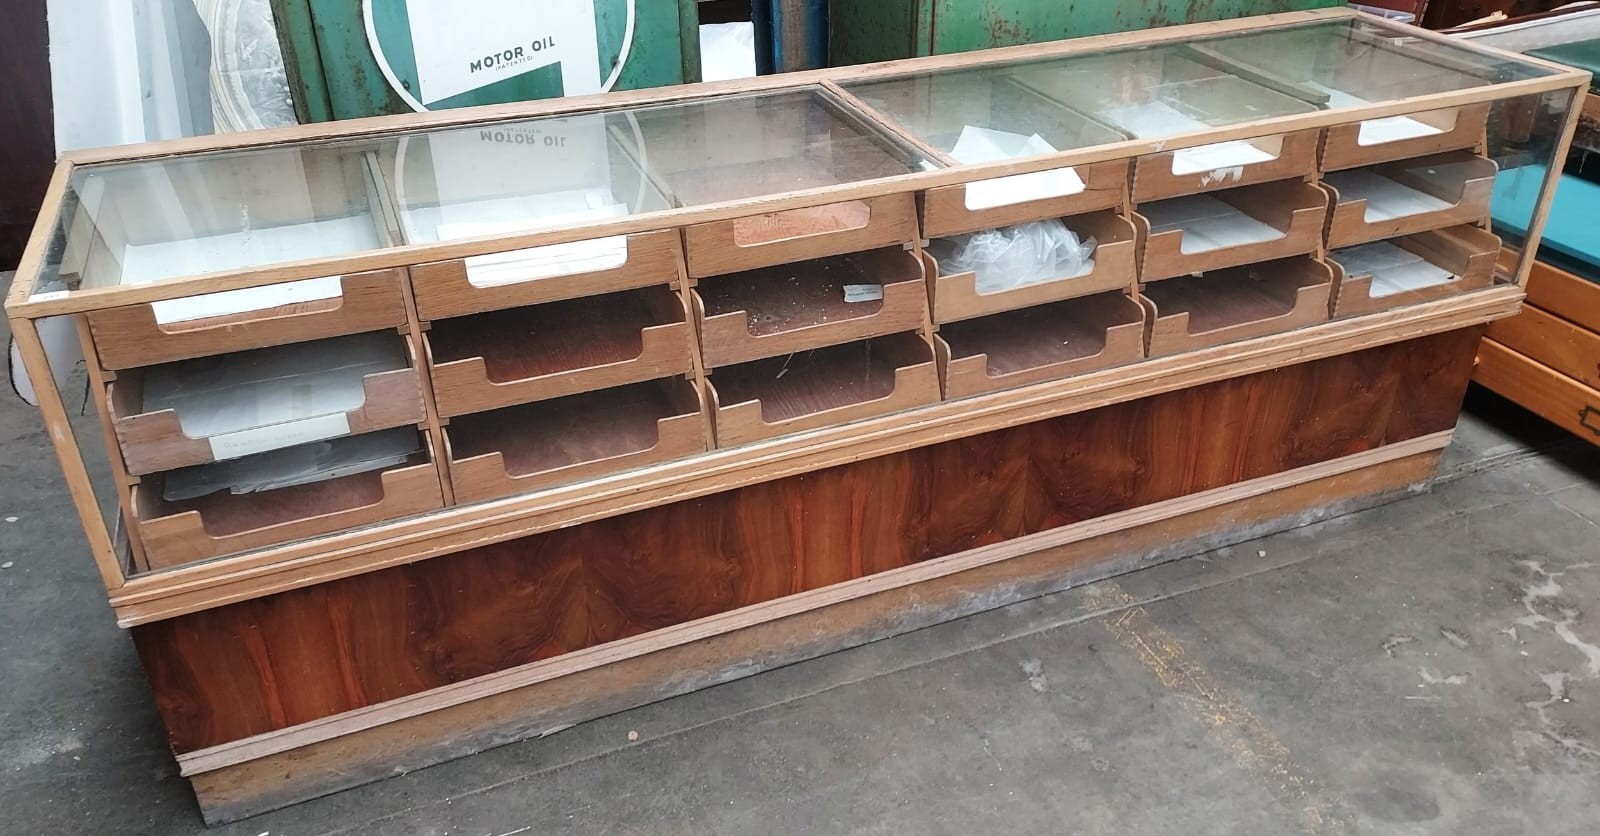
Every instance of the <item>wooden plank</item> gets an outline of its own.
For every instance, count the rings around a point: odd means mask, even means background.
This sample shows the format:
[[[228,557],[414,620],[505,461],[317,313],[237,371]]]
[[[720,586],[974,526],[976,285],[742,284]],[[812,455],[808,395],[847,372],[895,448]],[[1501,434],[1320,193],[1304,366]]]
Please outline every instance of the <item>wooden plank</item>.
[[[1600,333],[1586,329],[1536,307],[1526,306],[1518,316],[1498,321],[1490,326],[1488,338],[1529,359],[1595,389],[1600,389]]]
[[[312,544],[290,544],[222,561],[134,579],[111,598],[124,627],[452,552],[633,511],[663,502],[684,499],[817,470],[844,463],[1261,371],[1471,326],[1513,314],[1519,307],[1521,291],[1508,286],[1368,316],[1328,323],[1101,372],[928,407],[921,410],[710,453],[697,458],[626,474],[446,511],[426,517],[332,535]]]
[[[1081,528],[1069,537],[1032,539],[967,553],[968,562],[935,561],[908,569],[893,583],[857,584],[794,597],[793,607],[756,621],[733,614],[682,627],[677,641],[643,653],[623,655],[620,647],[599,649],[585,665],[562,666],[539,662],[522,670],[345,715],[278,735],[182,757],[181,769],[191,780],[208,823],[217,824],[412,770],[683,693],[986,610],[1407,496],[1436,473],[1438,453],[1422,450],[1383,461],[1367,457],[1350,470],[1300,472],[1208,497],[1208,504],[1152,508],[1145,518],[1120,529]]]
[[[1541,261],[1534,261],[1527,283],[1528,304],[1580,325],[1591,331],[1600,331],[1600,282],[1589,280]]]
[[[1474,377],[1475,381],[1591,443],[1600,444],[1600,391],[1537,362],[1493,340],[1485,340],[1479,348],[1478,363]]]

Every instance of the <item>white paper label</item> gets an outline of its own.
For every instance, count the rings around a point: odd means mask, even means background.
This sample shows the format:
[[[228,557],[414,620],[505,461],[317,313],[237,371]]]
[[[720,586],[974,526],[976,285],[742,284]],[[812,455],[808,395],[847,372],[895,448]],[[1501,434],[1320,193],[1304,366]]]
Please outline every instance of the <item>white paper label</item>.
[[[162,300],[151,303],[156,322],[163,325],[214,317],[249,313],[284,306],[338,298],[342,296],[342,276],[333,276],[168,300]]]
[[[1405,116],[1394,116],[1385,118],[1366,120],[1361,123],[1358,133],[1357,145],[1366,146],[1382,144],[1420,137],[1441,134],[1445,130]]]
[[[562,0],[558,2],[530,2],[526,0],[474,0],[469,5],[453,0],[406,0],[421,98],[423,104],[431,104],[559,63],[565,96],[602,92],[594,0]]]
[[[844,299],[848,303],[882,300],[883,296],[883,290],[882,285],[870,284],[854,284],[843,286]]]
[[[1086,187],[1073,167],[1064,167],[1050,170],[990,179],[966,184],[964,204],[968,210],[977,210],[1081,193]],[[950,152],[953,158],[964,164],[974,164],[1053,153],[1057,150],[1037,134],[1025,135],[967,125]]]
[[[209,439],[213,459],[220,461],[346,435],[350,433],[347,415],[342,412],[214,436]]]
[[[1268,162],[1277,159],[1274,155],[1247,141],[1227,141],[1197,147],[1181,149],[1173,152],[1172,175],[1179,176],[1208,172],[1213,179],[1205,185],[1221,181],[1231,176],[1234,181],[1241,177],[1244,166]]]

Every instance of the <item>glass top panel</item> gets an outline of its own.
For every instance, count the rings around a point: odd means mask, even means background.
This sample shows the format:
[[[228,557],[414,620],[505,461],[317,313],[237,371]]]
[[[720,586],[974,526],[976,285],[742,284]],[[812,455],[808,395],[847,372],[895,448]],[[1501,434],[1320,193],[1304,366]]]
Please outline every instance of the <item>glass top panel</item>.
[[[1165,43],[844,83],[849,91],[952,159],[968,163],[985,153],[1001,157],[1026,156],[1103,144],[1111,137],[1152,139],[1268,118],[1387,101],[1552,74],[1543,67],[1418,38],[1373,18],[1343,18]]]
[[[36,293],[135,284],[361,253],[399,245],[507,235],[616,217],[887,177],[925,168],[922,156],[883,129],[857,117],[821,88],[810,87],[600,112],[121,163],[87,165],[72,172]]]

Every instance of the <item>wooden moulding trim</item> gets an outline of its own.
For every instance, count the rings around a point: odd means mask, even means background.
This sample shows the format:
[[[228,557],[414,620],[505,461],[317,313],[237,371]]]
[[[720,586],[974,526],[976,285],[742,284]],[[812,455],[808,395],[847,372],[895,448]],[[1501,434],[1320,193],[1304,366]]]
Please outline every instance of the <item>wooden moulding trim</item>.
[[[777,194],[645,213],[600,223],[579,223],[511,236],[474,238],[440,243],[408,245],[348,255],[290,262],[248,270],[206,274],[168,282],[79,290],[63,298],[29,299],[20,296],[6,304],[11,316],[31,318],[249,287],[320,276],[400,266],[657,229],[675,225],[705,223],[1027,173],[1287,131],[1318,128],[1349,121],[1395,115],[1561,89],[1573,89],[1587,83],[1588,73],[1574,72],[1351,108],[1275,117],[1228,128],[1206,129],[1159,139],[1131,140],[1043,155],[897,175],[862,182],[796,190]],[[628,94],[618,94],[616,99],[597,103],[605,107],[628,104]],[[19,282],[32,283],[32,274],[19,273]],[[1568,126],[1575,126],[1578,113],[1574,112]],[[364,135],[357,128],[346,136]],[[573,107],[571,100],[556,100]],[[117,155],[112,159],[137,158]]]
[[[1084,190],[1076,194],[1022,201],[1016,203],[975,210],[966,208],[966,183],[928,189],[924,196],[922,215],[923,237],[936,238],[1107,209],[1121,208],[1126,197],[1129,161],[1125,158],[1072,167],[1084,182]]]
[[[926,288],[922,263],[913,252],[897,249],[878,251],[886,257],[876,258],[874,253],[862,253],[871,266],[866,277],[882,280],[882,302],[877,312],[863,316],[818,323],[758,336],[749,332],[749,313],[743,309],[707,316],[704,302],[698,288],[692,291],[694,312],[699,324],[703,361],[708,368],[721,367],[786,354],[902,332],[922,330],[928,324]]]
[[[1527,287],[1528,303],[1594,331],[1600,331],[1600,283],[1593,282],[1541,261],[1534,263]],[[1502,250],[1502,260],[1509,256],[1513,264],[1517,256],[1514,250]]]
[[[1541,365],[1551,368],[1591,388],[1600,389],[1600,333],[1589,330],[1536,307],[1527,304],[1517,316],[1495,322],[1490,328],[1487,337]],[[1593,423],[1600,424],[1600,414],[1595,414]]]
[[[739,447],[719,449],[695,458],[506,499],[449,509],[443,513],[330,535],[311,543],[289,544],[213,563],[131,578],[110,596],[121,626],[127,627],[560,528],[860,460],[1298,363],[1485,323],[1517,313],[1523,296],[1520,288],[1508,285],[1366,316],[1325,323],[1221,346],[967,399]]]
[[[145,546],[152,566],[174,566],[198,560],[204,560],[263,545],[313,537],[328,531],[380,522],[387,519],[424,513],[443,508],[443,496],[435,456],[430,461],[387,470],[379,474],[384,494],[376,503],[343,509],[226,535],[213,535],[207,532],[201,513],[192,510],[140,521],[138,534]],[[150,489],[149,485],[134,486],[136,506],[140,503],[137,492]]]
[[[1156,503],[765,602],[604,644],[306,723],[176,756],[182,776],[193,776],[285,752],[524,687],[849,601],[998,563],[1032,552],[1086,541],[1327,478],[1443,449],[1453,432],[1443,431],[1381,446],[1365,452]]]
[[[419,264],[409,269],[419,317],[424,320],[440,319],[657,285],[676,285],[678,281],[679,236],[676,230],[656,230],[627,235],[627,261],[614,269],[540,278],[522,282],[480,288],[470,283],[463,258]]]
[[[1173,174],[1172,167],[1177,150],[1139,157],[1135,165],[1133,184],[1133,201],[1145,202],[1278,180],[1309,177],[1315,174],[1321,130],[1311,129],[1270,136],[1254,137],[1246,141],[1256,145],[1274,139],[1278,145],[1273,159],[1261,162],[1181,175]]]
[[[844,205],[857,202],[865,205],[868,214],[864,225],[798,235],[743,245],[737,241],[740,223],[754,219],[756,215],[691,225],[683,229],[689,275],[696,278],[716,276],[763,267],[902,244],[918,237],[914,194],[909,191],[823,205]],[[783,210],[763,214],[776,217],[799,210]]]
[[[710,443],[705,430],[702,408],[695,412],[657,419],[657,442],[647,449],[619,454],[519,476],[509,475],[502,453],[497,451],[458,460],[450,453],[449,465],[458,502],[474,502],[523,493],[555,485],[570,484],[599,475],[609,474],[693,455],[708,450]],[[696,398],[701,398],[698,388],[685,386],[694,389]],[[447,448],[450,429],[446,427]]]
[[[498,381],[490,379],[485,359],[481,355],[443,363],[436,360],[430,332],[423,335],[424,352],[439,414],[446,418],[689,373],[693,370],[691,327],[680,294],[662,286],[657,316],[669,320],[640,329],[640,352],[631,358],[516,380]]]
[[[1120,300],[1139,315],[1136,320],[1113,325],[1106,329],[1104,347],[1093,355],[992,376],[988,370],[988,355],[983,353],[953,358],[950,344],[939,334],[934,334],[935,346],[941,372],[944,395],[947,399],[963,398],[1039,382],[1059,379],[1089,371],[1127,364],[1145,358],[1145,333],[1148,315],[1143,305],[1129,296],[1118,296]]]
[[[1332,255],[1326,261],[1333,271],[1335,283],[1333,315],[1351,316],[1488,288],[1493,283],[1496,263],[1500,250],[1500,238],[1471,224],[1441,230],[1427,231],[1395,240],[1396,245],[1416,253],[1428,261],[1455,274],[1455,280],[1430,287],[1381,297],[1371,296],[1372,275],[1368,274],[1351,277]]]
[[[773,422],[766,421],[761,400],[751,400],[728,404],[722,403],[713,376],[708,382],[715,413],[716,437],[719,445],[743,445],[780,436],[844,424],[868,418],[901,412],[937,402],[941,396],[936,365],[930,346],[916,334],[906,334],[908,344],[915,339],[924,358],[919,361],[901,360],[894,373],[894,385],[891,391],[882,397],[809,413]]]
[[[71,160],[63,158],[55,166],[41,206],[19,262],[6,298],[7,315],[16,316],[19,309],[27,304],[35,283],[41,272],[43,261],[56,227],[67,188],[74,166]]]
[[[1148,282],[1315,252],[1319,249],[1327,217],[1329,195],[1319,187],[1303,181],[1292,180],[1238,187],[1237,192],[1221,191],[1216,196],[1256,219],[1282,231],[1282,237],[1254,244],[1216,249],[1188,254],[1182,253],[1183,229],[1151,233],[1149,221],[1142,215],[1135,215],[1135,221],[1145,242],[1140,267],[1140,281]]]
[[[1398,182],[1453,204],[1447,208],[1368,223],[1365,219],[1366,199],[1343,199],[1336,186],[1326,182],[1320,184],[1334,204],[1328,223],[1327,246],[1333,249],[1435,229],[1480,222],[1487,218],[1497,167],[1493,160],[1460,152],[1448,152],[1440,156],[1448,160],[1459,155],[1470,159],[1470,168],[1475,169],[1461,182],[1459,191],[1442,189],[1440,184],[1413,177],[1393,177]],[[1423,165],[1428,158],[1418,158],[1395,165]]]
[[[1000,292],[981,294],[976,287],[976,274],[972,271],[942,275],[936,257],[924,251],[925,271],[932,284],[933,313],[935,322],[942,324],[1114,290],[1133,292],[1137,286],[1136,255],[1138,232],[1133,223],[1119,216],[1107,213],[1100,216],[1082,216],[1066,219],[1068,226],[1081,235],[1090,235],[1098,239],[1094,253],[1095,267],[1089,274],[1068,279],[1038,283]]]
[[[152,305],[143,304],[89,311],[85,316],[104,368],[116,370],[245,350],[405,326],[408,321],[401,285],[403,273],[390,269],[341,276],[341,296],[328,308],[283,312],[263,311],[215,319],[202,325],[169,330],[157,323]]]
[[[1600,444],[1600,391],[1524,355],[1492,339],[1487,339],[1480,343],[1473,380],[1591,443]]]
[[[210,439],[185,435],[176,411],[170,409],[129,415],[123,414],[122,404],[132,398],[119,397],[120,388],[130,385],[128,376],[107,385],[106,401],[128,470],[135,476],[214,462]],[[420,375],[410,357],[410,341],[407,337],[408,367],[369,374],[363,378],[363,401],[360,407],[345,414],[349,429],[347,434],[357,434],[426,422],[426,415]]]
[[[1311,326],[1328,320],[1331,308],[1333,281],[1333,269],[1324,262],[1306,258],[1297,268],[1303,273],[1291,308],[1281,315],[1239,323],[1202,332],[1191,332],[1190,327],[1190,311],[1183,310],[1162,314],[1154,298],[1142,297],[1152,315],[1148,354],[1153,357],[1231,343],[1249,338]],[[1235,281],[1251,281],[1248,277],[1240,276]]]
[[[1331,126],[1326,131],[1320,165],[1322,171],[1335,171],[1456,150],[1478,148],[1484,136],[1490,105],[1485,102],[1459,107],[1429,110],[1411,114],[1409,118],[1443,129],[1443,133],[1364,146],[1359,143],[1361,121]]]

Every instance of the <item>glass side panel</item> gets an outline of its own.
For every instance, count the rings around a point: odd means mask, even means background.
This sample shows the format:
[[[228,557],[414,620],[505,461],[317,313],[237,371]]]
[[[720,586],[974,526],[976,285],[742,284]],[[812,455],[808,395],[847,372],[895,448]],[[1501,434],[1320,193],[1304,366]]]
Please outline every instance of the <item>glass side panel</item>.
[[[136,284],[455,239],[492,237],[668,209],[881,178],[924,169],[923,157],[887,131],[855,115],[820,87],[702,99],[670,104],[314,143],[79,167],[71,177],[36,293]]]
[[[1375,19],[1355,17],[1074,55],[935,71],[843,84],[849,91],[928,144],[953,157],[962,158],[961,140],[996,131],[1014,135],[1015,157],[1106,143],[1105,132],[1085,126],[1087,120],[1126,137],[1149,139],[1263,119],[1442,92],[1552,74],[1542,67],[1419,38]]]

